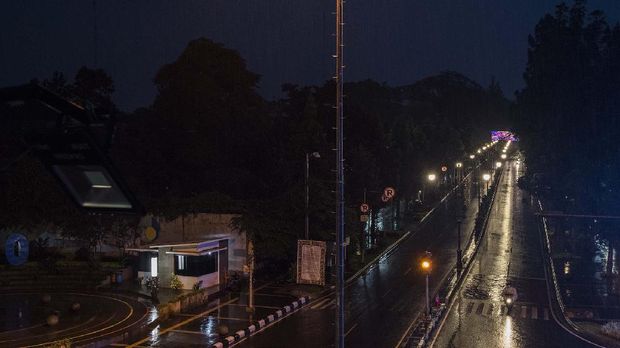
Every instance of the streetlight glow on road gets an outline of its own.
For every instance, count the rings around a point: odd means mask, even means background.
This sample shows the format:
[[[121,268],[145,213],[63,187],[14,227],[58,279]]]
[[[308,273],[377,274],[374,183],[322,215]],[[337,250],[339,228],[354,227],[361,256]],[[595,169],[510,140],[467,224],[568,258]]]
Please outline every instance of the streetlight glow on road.
[[[457,168],[461,168],[462,167],[462,163],[461,162],[457,162],[456,165]]]

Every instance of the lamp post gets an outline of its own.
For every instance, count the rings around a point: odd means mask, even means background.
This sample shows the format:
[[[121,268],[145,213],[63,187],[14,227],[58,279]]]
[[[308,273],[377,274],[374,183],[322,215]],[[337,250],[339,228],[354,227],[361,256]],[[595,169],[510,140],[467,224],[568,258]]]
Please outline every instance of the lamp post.
[[[432,264],[431,257],[431,253],[427,251],[426,250],[425,255],[420,264],[422,269],[425,273],[426,279],[426,315],[430,315],[430,308],[429,287],[429,277],[431,269]]]
[[[457,219],[457,273],[460,274],[462,270],[462,259],[461,240],[461,224],[462,220],[459,216]]]
[[[317,152],[313,152],[311,153],[306,153],[306,158],[305,156],[306,161],[305,180],[305,239],[308,240],[309,238],[309,167],[310,157],[316,158],[320,158],[320,154]]]
[[[456,184],[458,184],[462,179],[462,166],[463,166],[462,162],[457,162],[455,166],[456,170],[456,176],[455,174],[456,180]]]
[[[435,182],[436,178],[436,174],[432,173],[427,175],[427,180],[432,184]],[[426,181],[424,181],[423,184],[422,201],[425,202],[426,194]]]
[[[486,173],[482,175],[482,177],[485,182],[485,194],[489,193],[488,192],[488,186],[491,176],[490,174]]]

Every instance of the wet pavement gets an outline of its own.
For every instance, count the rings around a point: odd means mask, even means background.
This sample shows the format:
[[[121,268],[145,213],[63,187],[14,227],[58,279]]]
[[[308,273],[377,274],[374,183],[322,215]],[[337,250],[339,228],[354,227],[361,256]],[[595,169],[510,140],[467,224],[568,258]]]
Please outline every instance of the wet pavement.
[[[453,271],[456,261],[457,228],[455,206],[464,204],[461,197],[458,202],[455,195],[451,195],[449,199],[440,204],[419,229],[412,231],[411,235],[389,254],[383,257],[364,274],[347,285],[345,295],[345,343],[347,347],[394,347],[402,341],[410,325],[424,308],[425,298],[424,276],[418,268],[419,259],[427,249],[433,253],[433,270],[430,282],[431,291],[436,292],[439,283]],[[272,328],[242,341],[237,347],[333,347],[335,335],[334,321],[336,309],[332,294],[315,300],[308,306],[289,318],[278,323]],[[463,249],[473,229],[475,215],[477,211],[478,199],[473,190],[464,190],[471,193],[467,198],[467,208],[462,225]]]
[[[246,312],[248,296],[245,292],[227,295],[211,302],[205,306],[198,307],[189,311],[174,315],[171,319],[158,325],[145,336],[139,337],[131,337],[122,342],[118,342],[115,346],[158,347],[208,347],[221,340],[218,329],[221,325],[227,327],[229,334],[242,330],[280,309],[299,298],[283,291],[281,287],[269,283],[257,286],[254,297],[255,309],[254,313]]]
[[[0,320],[0,347],[18,347],[49,344],[60,339],[70,339],[73,345],[78,345],[101,340],[120,335],[144,324],[148,319],[148,308],[146,304],[133,298],[121,295],[94,293],[50,292],[50,303],[43,303],[41,293],[19,293],[3,294],[0,300],[0,312],[3,316]],[[59,318],[58,324],[51,327],[46,324],[47,316],[53,313],[57,313]],[[80,303],[79,310],[72,310],[73,303]]]
[[[509,168],[505,170],[479,251],[450,311],[433,347],[587,347],[588,345],[565,330],[555,322],[549,307],[543,260],[542,237],[529,204],[522,200],[524,193],[518,189],[516,183],[520,169],[512,163]],[[504,305],[501,295],[507,281],[517,288],[519,298],[509,313]]]

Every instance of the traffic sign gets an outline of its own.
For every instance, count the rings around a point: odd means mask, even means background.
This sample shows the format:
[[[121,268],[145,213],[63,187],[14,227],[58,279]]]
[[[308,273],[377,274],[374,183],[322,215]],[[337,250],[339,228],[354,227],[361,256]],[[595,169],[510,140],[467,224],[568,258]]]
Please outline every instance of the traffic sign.
[[[369,218],[369,216],[365,214],[361,215],[360,216],[360,222],[367,222]]]
[[[384,195],[381,197],[382,202],[386,203],[387,202],[391,199],[390,198]]]
[[[384,194],[383,194],[388,200],[392,198],[395,194],[396,193],[394,188],[390,187],[386,187],[384,190]]]
[[[446,172],[448,170],[447,166],[442,166],[441,169],[442,172]]]
[[[360,206],[360,211],[363,213],[367,213],[369,210],[369,205],[365,203]]]

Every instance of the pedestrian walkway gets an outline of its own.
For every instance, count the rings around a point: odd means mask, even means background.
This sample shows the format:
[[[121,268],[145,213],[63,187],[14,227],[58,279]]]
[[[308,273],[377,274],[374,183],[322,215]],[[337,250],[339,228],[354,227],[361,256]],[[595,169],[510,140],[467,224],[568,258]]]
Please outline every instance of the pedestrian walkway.
[[[535,304],[521,303],[518,302],[513,305],[512,309],[509,314],[507,308],[502,302],[468,300],[465,300],[458,304],[457,305],[458,312],[467,316],[474,315],[486,317],[499,317],[509,315],[514,319],[548,320],[549,320],[549,307],[541,306]]]

